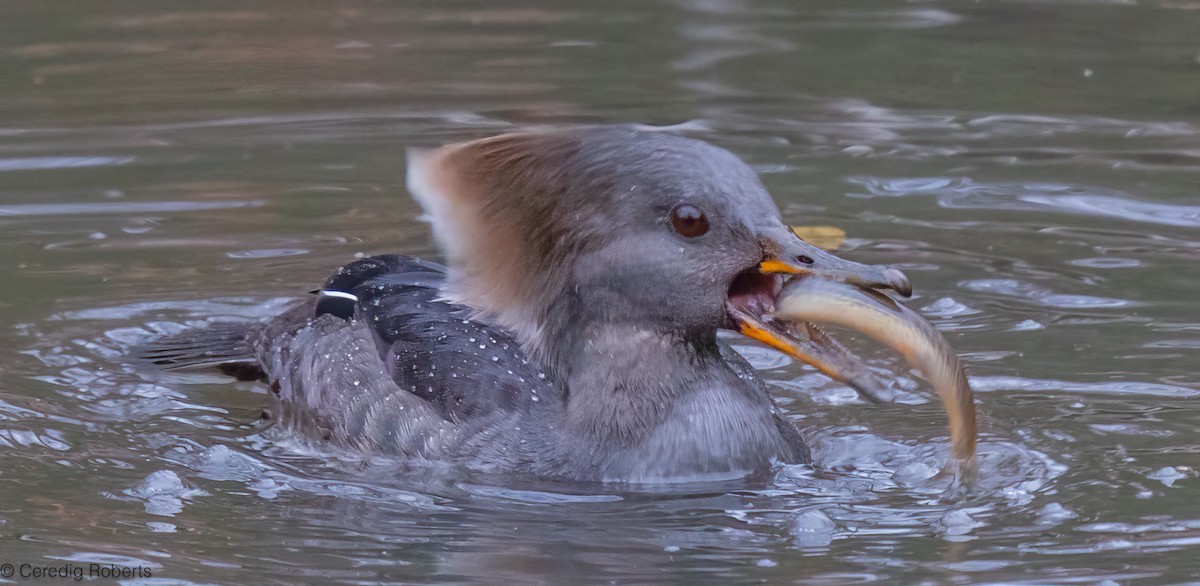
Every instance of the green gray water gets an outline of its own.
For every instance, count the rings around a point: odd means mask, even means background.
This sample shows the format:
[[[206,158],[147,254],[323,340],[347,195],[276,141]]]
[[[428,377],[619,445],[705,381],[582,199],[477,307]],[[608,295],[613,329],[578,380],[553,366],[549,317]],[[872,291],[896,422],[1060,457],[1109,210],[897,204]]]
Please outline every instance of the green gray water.
[[[1020,2],[809,2],[720,0],[582,3],[558,2],[7,2],[0,6],[0,465],[0,563],[54,565],[105,562],[152,568],[155,580],[215,583],[435,581],[492,583],[975,582],[1040,583],[1179,583],[1200,581],[1200,375],[1200,197],[1200,5],[1195,0]],[[935,472],[947,453],[943,416],[917,378],[903,377],[914,405],[866,406],[849,391],[770,351],[742,344],[813,445],[818,464],[739,484],[642,491],[405,474],[387,461],[350,462],[303,448],[255,427],[265,396],[260,387],[207,375],[168,375],[133,366],[122,355],[133,343],[204,320],[269,317],[358,253],[435,254],[428,230],[401,185],[403,148],[491,134],[516,126],[631,121],[675,125],[734,151],[758,168],[791,224],[835,224],[849,233],[845,257],[904,267],[919,293],[909,304],[933,320],[964,355],[978,393],[982,438],[979,485],[953,492]],[[900,368],[893,355],[869,344],[855,345],[876,367]]]

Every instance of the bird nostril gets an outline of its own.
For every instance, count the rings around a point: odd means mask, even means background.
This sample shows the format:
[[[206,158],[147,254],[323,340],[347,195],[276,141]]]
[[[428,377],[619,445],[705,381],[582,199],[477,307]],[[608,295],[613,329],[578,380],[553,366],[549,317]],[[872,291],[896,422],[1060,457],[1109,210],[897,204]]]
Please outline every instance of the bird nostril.
[[[797,261],[802,264],[811,265],[814,263],[813,259],[807,256],[803,255],[798,255],[796,258]]]

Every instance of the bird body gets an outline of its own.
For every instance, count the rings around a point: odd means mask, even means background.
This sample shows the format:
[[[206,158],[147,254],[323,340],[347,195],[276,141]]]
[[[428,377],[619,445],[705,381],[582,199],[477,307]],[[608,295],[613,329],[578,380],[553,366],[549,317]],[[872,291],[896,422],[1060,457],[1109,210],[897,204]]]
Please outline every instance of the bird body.
[[[791,339],[798,335],[769,320],[775,298],[788,274],[814,275],[907,294],[908,284],[899,271],[851,263],[823,252],[793,235],[752,170],[729,152],[697,140],[631,127],[603,127],[545,132],[515,133],[411,155],[408,186],[432,218],[434,234],[446,255],[449,268],[403,256],[375,256],[340,267],[313,298],[264,323],[193,330],[157,343],[147,356],[170,367],[222,364],[227,370],[271,383],[271,419],[284,429],[342,449],[393,456],[414,462],[451,463],[478,470],[580,480],[646,482],[737,478],[782,463],[808,463],[809,451],[797,429],[777,407],[764,381],[717,333],[721,328]],[[839,347],[827,347],[826,363],[849,360]]]

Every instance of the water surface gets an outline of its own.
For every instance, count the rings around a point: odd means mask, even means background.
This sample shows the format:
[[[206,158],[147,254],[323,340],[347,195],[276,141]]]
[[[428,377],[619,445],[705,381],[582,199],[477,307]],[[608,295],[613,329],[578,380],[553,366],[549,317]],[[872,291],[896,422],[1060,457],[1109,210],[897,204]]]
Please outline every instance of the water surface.
[[[156,579],[204,583],[433,581],[494,583],[667,582],[1179,583],[1200,581],[1200,375],[1200,315],[1194,307],[1200,278],[1200,4],[1186,0],[1138,2],[810,2],[718,0],[602,3],[590,8],[571,2],[196,2],[121,0],[103,3],[8,3],[0,7],[0,337],[1,562],[46,564],[102,562],[150,567]],[[791,224],[833,224],[847,231],[846,257],[904,267],[918,291],[910,305],[933,320],[964,355],[979,395],[981,480],[970,490],[952,487],[938,472],[948,453],[943,414],[916,377],[902,375],[909,405],[866,406],[850,391],[768,350],[739,341],[813,445],[817,464],[731,484],[632,489],[406,473],[395,462],[339,458],[263,432],[256,421],[267,400],[262,387],[205,374],[166,374],[129,363],[125,351],[154,335],[213,320],[265,318],[283,309],[355,255],[398,252],[437,258],[428,230],[401,185],[403,147],[477,137],[517,127],[632,121],[672,125],[731,149],[757,168]],[[869,344],[855,344],[878,368],[901,368],[894,356]]]

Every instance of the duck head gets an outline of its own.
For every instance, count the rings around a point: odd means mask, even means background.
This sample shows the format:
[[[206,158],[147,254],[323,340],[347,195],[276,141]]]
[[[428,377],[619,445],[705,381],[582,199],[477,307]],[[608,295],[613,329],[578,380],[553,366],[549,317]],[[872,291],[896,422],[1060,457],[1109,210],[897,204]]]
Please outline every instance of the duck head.
[[[528,354],[557,369],[552,350],[566,331],[597,323],[620,324],[688,340],[712,340],[719,328],[741,332],[812,364],[870,397],[880,386],[850,353],[819,331],[772,319],[776,301],[785,279],[817,277],[910,295],[909,280],[898,269],[860,264],[834,256],[802,240],[787,225],[754,171],[732,153],[704,142],[657,130],[623,126],[513,133],[435,149],[410,151],[407,179],[409,190],[425,209],[450,267],[447,296],[515,333]]]

